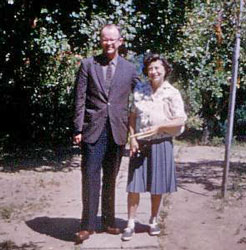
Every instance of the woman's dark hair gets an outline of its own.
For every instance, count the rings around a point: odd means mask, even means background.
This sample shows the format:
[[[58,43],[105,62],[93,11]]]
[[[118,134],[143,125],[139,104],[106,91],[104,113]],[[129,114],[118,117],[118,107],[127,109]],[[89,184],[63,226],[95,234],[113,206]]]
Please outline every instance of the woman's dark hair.
[[[149,75],[147,74],[148,70],[148,67],[152,62],[157,61],[161,61],[165,69],[166,73],[164,79],[166,79],[168,77],[172,70],[172,68],[171,66],[166,59],[162,56],[158,54],[149,54],[144,57],[144,63],[143,72],[145,76]]]

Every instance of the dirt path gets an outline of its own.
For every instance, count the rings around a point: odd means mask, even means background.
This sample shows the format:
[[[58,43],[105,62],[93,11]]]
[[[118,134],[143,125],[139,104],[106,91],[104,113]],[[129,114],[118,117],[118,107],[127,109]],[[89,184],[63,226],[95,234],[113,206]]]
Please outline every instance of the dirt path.
[[[176,152],[177,170],[179,182],[179,192],[164,198],[164,205],[161,212],[161,216],[164,220],[163,225],[165,227],[159,241],[161,248],[165,250],[246,250],[246,149],[238,149],[232,153],[232,161],[229,182],[229,195],[227,201],[219,200],[221,183],[224,148],[176,146]],[[23,169],[17,172],[0,172],[0,250],[7,250],[18,249],[25,250],[66,250],[75,249],[73,245],[73,235],[79,228],[79,220],[81,211],[80,196],[80,177],[79,158],[75,156],[74,160],[65,160],[62,168],[49,164],[34,164],[29,162]],[[23,162],[15,162],[15,170],[22,167]]]
[[[223,165],[224,149],[209,147],[197,147],[191,148],[179,147],[177,156],[179,180],[179,191],[167,198],[167,202],[163,209],[168,214],[165,223],[166,229],[164,230],[165,234],[162,238],[162,245],[165,250],[246,250],[246,195],[245,191],[246,183],[246,154],[245,150],[234,152],[232,156],[231,173],[230,171],[228,199],[224,201],[220,199],[221,191],[222,170],[221,165]]]

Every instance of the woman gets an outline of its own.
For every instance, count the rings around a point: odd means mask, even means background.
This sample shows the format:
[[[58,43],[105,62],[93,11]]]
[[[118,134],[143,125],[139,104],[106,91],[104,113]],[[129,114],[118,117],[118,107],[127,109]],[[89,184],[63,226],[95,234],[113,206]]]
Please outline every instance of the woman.
[[[184,129],[184,124],[187,117],[185,113],[183,101],[179,91],[168,82],[167,78],[171,71],[171,67],[163,57],[157,54],[152,54],[145,58],[143,73],[149,77],[149,83],[138,83],[135,88],[133,98],[133,103],[130,115],[130,158],[128,180],[127,190],[128,194],[128,223],[122,235],[122,240],[130,240],[134,232],[135,224],[135,217],[139,203],[140,193],[145,192],[150,192],[151,196],[151,212],[149,232],[150,235],[160,235],[160,229],[157,222],[157,217],[160,204],[163,193],[169,193],[177,190],[176,181],[176,175],[173,154],[173,150],[172,137],[181,134]]]

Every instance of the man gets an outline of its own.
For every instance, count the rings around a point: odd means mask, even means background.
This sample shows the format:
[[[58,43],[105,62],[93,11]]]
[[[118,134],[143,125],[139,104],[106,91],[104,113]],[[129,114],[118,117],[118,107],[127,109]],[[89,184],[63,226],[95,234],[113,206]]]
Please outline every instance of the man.
[[[75,115],[74,119],[75,131],[74,142],[78,144],[82,143],[82,183],[83,188],[82,193],[83,206],[82,221],[82,230],[76,234],[76,242],[80,243],[89,238],[89,235],[94,233],[96,229],[96,221],[99,203],[100,190],[101,170],[103,170],[102,187],[102,222],[103,230],[112,234],[120,234],[120,229],[115,226],[115,185],[117,173],[118,173],[122,155],[127,139],[128,117],[128,103],[129,95],[138,80],[136,69],[133,65],[121,57],[118,52],[123,42],[118,26],[112,24],[108,24],[101,29],[100,37],[100,41],[103,52],[101,55],[82,60],[78,74],[75,98]]]

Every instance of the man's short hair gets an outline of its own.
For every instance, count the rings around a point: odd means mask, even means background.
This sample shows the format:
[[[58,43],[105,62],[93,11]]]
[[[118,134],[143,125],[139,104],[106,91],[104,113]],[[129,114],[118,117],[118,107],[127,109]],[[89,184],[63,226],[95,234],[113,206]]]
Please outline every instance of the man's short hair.
[[[102,31],[106,28],[110,28],[108,29],[116,28],[118,30],[119,34],[119,39],[121,36],[121,29],[118,25],[114,24],[107,24],[103,26],[100,31],[100,37],[102,33]]]

